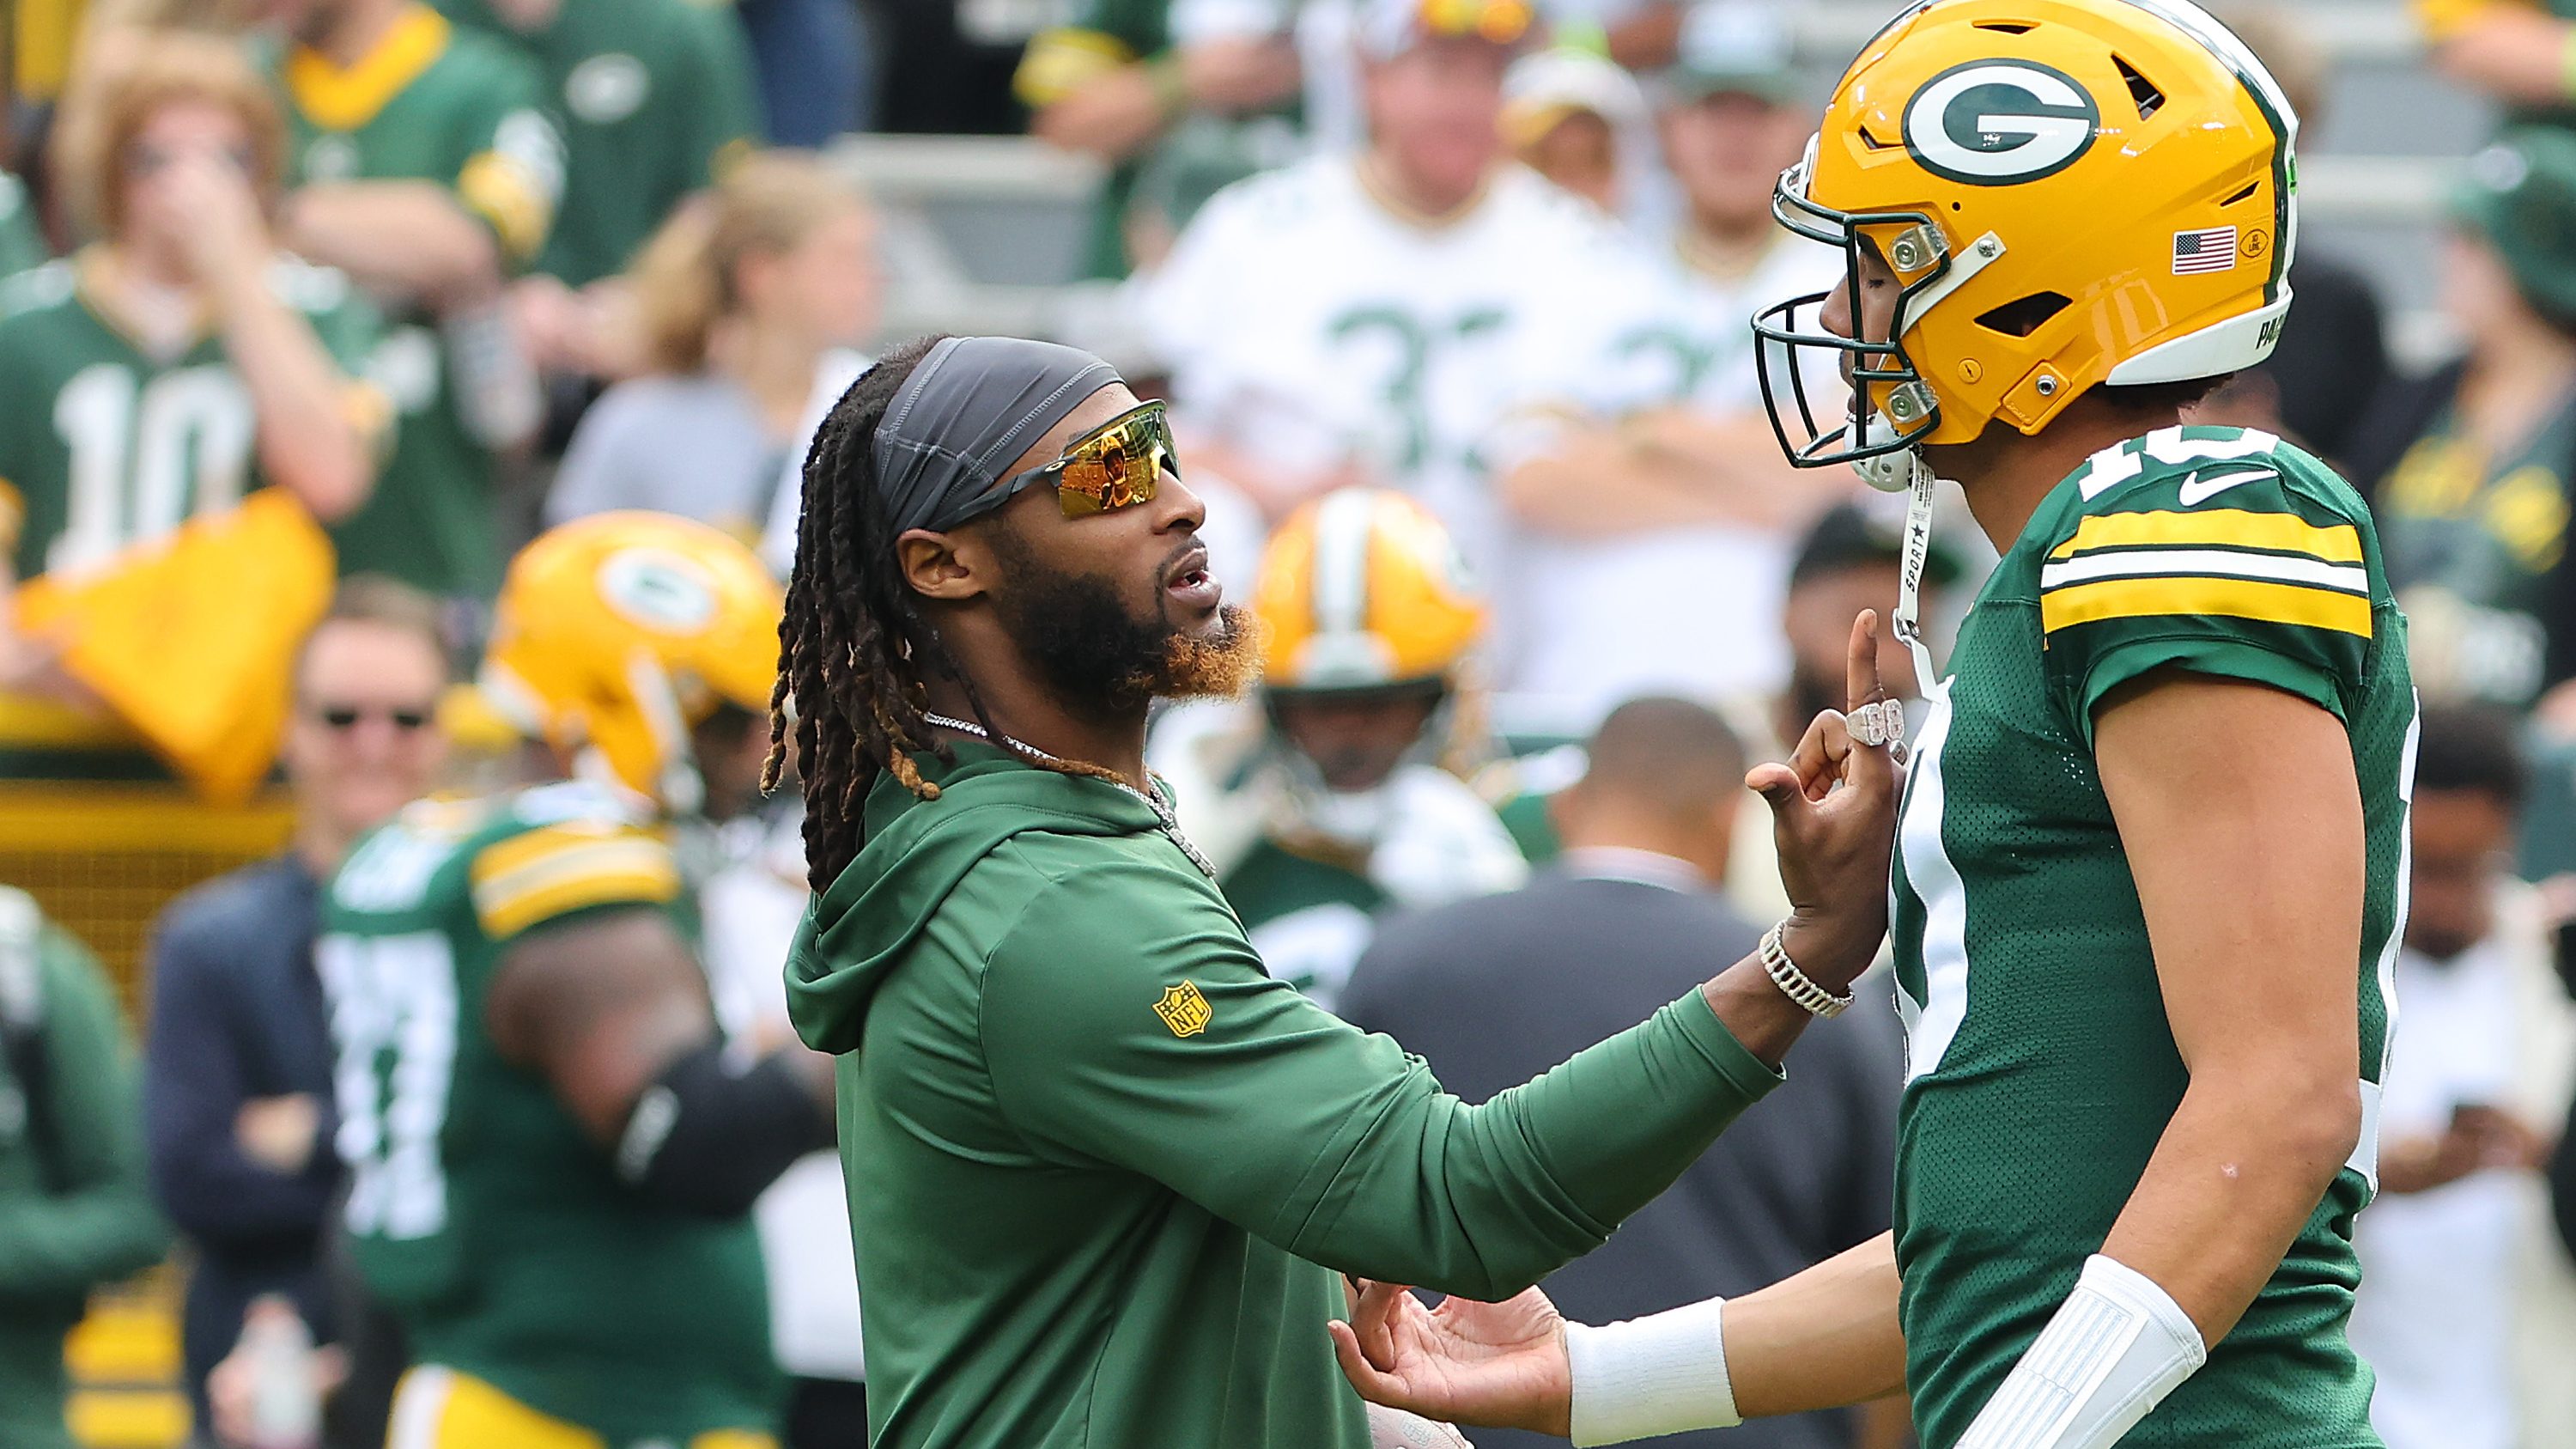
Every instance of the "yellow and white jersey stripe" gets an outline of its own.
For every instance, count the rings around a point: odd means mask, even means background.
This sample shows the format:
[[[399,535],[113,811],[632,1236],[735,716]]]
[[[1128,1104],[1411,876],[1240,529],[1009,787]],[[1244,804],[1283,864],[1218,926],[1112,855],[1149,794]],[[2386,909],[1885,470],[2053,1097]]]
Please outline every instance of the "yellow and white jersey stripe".
[[[2094,620],[2165,615],[2211,615],[2338,630],[2367,639],[2372,635],[2371,585],[2358,531],[2351,523],[2316,524],[2294,513],[2227,508],[2202,511],[2156,511],[2091,515],[2081,519],[2073,535],[2049,551],[2040,571],[2043,629],[2047,633]]]
[[[664,905],[678,898],[684,888],[680,867],[668,843],[657,834],[633,826],[603,821],[570,821],[539,827],[490,844],[477,853],[469,869],[473,909],[486,936],[503,941],[546,921],[584,908],[623,903]]]

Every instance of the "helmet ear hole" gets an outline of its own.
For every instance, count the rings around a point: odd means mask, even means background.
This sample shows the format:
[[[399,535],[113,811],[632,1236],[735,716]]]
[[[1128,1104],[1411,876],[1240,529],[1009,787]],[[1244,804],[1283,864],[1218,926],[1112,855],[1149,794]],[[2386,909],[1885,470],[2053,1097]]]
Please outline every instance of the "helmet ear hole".
[[[2124,58],[2115,54],[2112,59],[2128,88],[2141,122],[2148,120],[2163,106],[2165,99],[2163,92],[2151,83]]]
[[[2005,336],[2027,337],[2069,305],[2071,298],[2050,290],[2030,294],[1988,310],[1975,319],[1978,326]]]

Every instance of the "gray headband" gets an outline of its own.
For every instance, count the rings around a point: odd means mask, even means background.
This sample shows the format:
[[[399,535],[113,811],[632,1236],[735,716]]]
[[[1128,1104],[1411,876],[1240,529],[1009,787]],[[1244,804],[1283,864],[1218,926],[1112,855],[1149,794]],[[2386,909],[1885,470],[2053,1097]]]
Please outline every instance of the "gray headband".
[[[946,530],[1001,505],[1000,472],[1093,394],[1123,380],[1109,363],[1087,352],[1057,344],[1007,337],[951,337],[936,344],[912,371],[877,428],[872,445],[876,484],[898,534],[909,529]]]

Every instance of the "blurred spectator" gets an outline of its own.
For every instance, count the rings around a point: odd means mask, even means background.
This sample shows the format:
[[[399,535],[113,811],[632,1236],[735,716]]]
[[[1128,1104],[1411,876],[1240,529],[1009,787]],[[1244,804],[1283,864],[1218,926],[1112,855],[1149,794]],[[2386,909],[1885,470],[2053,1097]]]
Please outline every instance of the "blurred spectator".
[[[874,223],[861,196],[849,183],[810,157],[778,152],[746,159],[733,168],[708,199],[673,216],[638,260],[629,280],[653,374],[613,386],[587,413],[572,439],[545,509],[549,524],[613,509],[650,508],[710,522],[749,542],[758,540],[778,498],[799,468],[814,423],[864,367],[853,346],[874,331],[880,297]]]
[[[1315,144],[1327,151],[1349,150],[1364,140],[1363,99],[1370,27],[1383,21],[1376,0],[1170,0],[1171,28],[1186,44],[1211,39],[1286,38],[1296,46],[1303,80],[1302,118]],[[1710,0],[1513,0],[1513,7],[1527,22],[1544,28],[1554,42],[1594,49],[1630,71],[1647,72],[1670,64],[1684,12]],[[1406,5],[1436,22],[1437,0],[1409,0]]]
[[[251,1301],[272,1292],[293,1300],[320,1341],[336,1336],[317,1256],[341,1170],[330,1145],[333,1052],[312,957],[320,888],[356,838],[435,786],[445,747],[435,716],[451,671],[435,601],[389,579],[351,579],[303,648],[284,763],[296,806],[296,832],[288,854],[212,880],[173,901],[156,923],[148,968],[153,1003],[145,1061],[144,1097],[154,1181],[160,1203],[197,1252],[182,1324],[188,1391],[201,1422],[208,1422],[205,1375],[232,1349]]]
[[[2404,1023],[2392,1043],[2379,1095],[2379,1196],[2353,1229],[2364,1276],[2349,1328],[2354,1347],[2378,1374],[2371,1419],[2390,1449],[2509,1449],[2524,1442],[2516,1425],[2512,1338],[2524,1182],[2547,1156],[2546,1139],[2506,1109],[2520,1073],[2517,974],[2537,949],[2498,930],[2495,897],[2510,879],[2510,851],[2527,784],[2512,718],[2500,712],[2437,706],[2424,711],[2410,811],[2411,881],[2403,941],[2392,969]]]
[[[0,166],[0,278],[34,267],[46,260],[49,254],[31,196],[23,182],[15,175]]]
[[[2576,481],[2576,133],[2527,126],[2507,133],[2473,160],[2453,203],[2454,228],[2444,247],[2443,306],[2469,347],[2465,356],[2428,377],[2387,389],[2351,459],[2356,483],[2375,498],[2387,573],[2410,620],[2410,654],[2417,686],[2432,700],[2476,699],[2521,709],[2576,672],[2576,572],[2567,557],[2571,481]]]
[[[725,166],[758,144],[760,133],[749,48],[732,7],[685,0],[436,0],[448,18],[518,43],[538,65],[562,128],[565,160],[561,203],[534,270],[575,289],[618,273],[681,200],[711,184]]]
[[[2568,57],[2571,44],[2576,44],[2576,27],[2558,3],[2536,3],[2532,0],[2410,0],[2418,28],[2429,45],[2434,69],[2503,103],[2516,119],[2564,125],[2576,117],[2571,105]]]
[[[2381,304],[2368,279],[2303,237],[2287,277],[2297,302],[2269,360],[2230,379],[2193,411],[2195,421],[2283,432],[2305,448],[2339,462],[2346,459],[2379,389],[2387,383],[2389,371]],[[2324,69],[2311,34],[2281,8],[2221,7],[2218,15],[2258,54],[2289,97],[2305,137],[2317,134],[2324,118]]]
[[[856,0],[739,0],[737,7],[751,46],[769,141],[783,147],[819,148],[840,135],[871,129],[874,112],[875,51]]]
[[[1639,146],[1647,125],[1645,96],[1632,76],[1604,55],[1582,48],[1561,46],[1527,55],[1515,62],[1505,77],[1504,133],[1516,158],[1544,178],[1614,214],[1624,213],[1636,187]]]
[[[962,3],[958,0],[873,0],[869,12],[872,36],[882,41],[884,60],[878,71],[879,101],[873,129],[906,134],[1015,134],[1025,129],[1026,115],[1011,93],[1012,76],[1032,35],[994,29],[989,20],[1050,14],[1053,4]]]
[[[614,371],[599,336],[624,300],[593,284],[617,277],[673,210],[756,144],[758,122],[749,49],[731,7],[686,0],[435,0],[449,18],[522,48],[543,73],[552,114],[563,128],[565,159],[562,202],[535,268],[512,287],[512,314],[524,346],[540,367],[596,376]]]
[[[1354,481],[1397,487],[1432,507],[1480,573],[1503,579],[1500,523],[1480,458],[1499,422],[1521,405],[1583,387],[1600,331],[1631,302],[1640,272],[1621,232],[1596,210],[1508,161],[1499,134],[1503,73],[1532,19],[1521,0],[1483,0],[1422,8],[1409,0],[1370,0],[1362,24],[1371,143],[1362,154],[1329,154],[1230,187],[1207,205],[1135,299],[1148,339],[1172,369],[1174,408],[1194,465],[1246,488],[1274,519],[1320,491]]]
[[[106,237],[74,257],[18,276],[0,291],[0,404],[17,423],[0,431],[0,476],[12,484],[8,527],[15,577],[83,575],[197,517],[228,511],[249,488],[274,482],[325,521],[346,516],[369,496],[386,405],[374,389],[350,380],[374,339],[374,313],[340,275],[281,257],[264,217],[276,202],[283,134],[274,104],[233,47],[209,38],[171,34],[132,51],[100,98],[96,192]],[[14,634],[5,647],[0,686],[48,691],[57,646]]]
[[[1553,802],[1566,852],[1521,890],[1389,919],[1356,968],[1340,1009],[1355,1025],[1386,1033],[1425,1058],[1444,1087],[1470,1101],[1483,1101],[1689,991],[1707,974],[1752,951],[1759,931],[1722,898],[1745,767],[1743,749],[1715,712],[1678,698],[1642,698],[1614,709],[1589,745],[1589,772]],[[1549,1277],[1544,1286],[1571,1321],[1606,1322],[1763,1287],[1886,1230],[1890,1220],[1901,1046],[1881,987],[1878,1004],[1804,1036],[1793,1053],[1792,1080],[1769,1105],[1737,1122],[1671,1190],[1630,1219],[1606,1245]],[[1851,1413],[1751,1420],[1735,1430],[1676,1436],[1660,1443],[1716,1449],[1841,1449],[1854,1443]],[[1561,1442],[1525,1433],[1476,1430],[1478,1449],[1510,1449]]]
[[[0,888],[0,1441],[16,1449],[74,1449],[66,1422],[65,1334],[82,1318],[91,1290],[140,1271],[163,1256],[168,1233],[151,1203],[131,1066],[114,990],[88,949],[42,919],[32,899],[16,889]]]
[[[1514,587],[1532,599],[1519,651],[1505,659],[1501,683],[1520,702],[1569,732],[1587,731],[1615,701],[1648,691],[1676,691],[1714,701],[1773,689],[1788,666],[1775,635],[1743,630],[1676,649],[1669,630],[1633,628],[1636,619],[1770,619],[1779,609],[1795,531],[1853,485],[1847,470],[1801,471],[1786,463],[1761,402],[1749,318],[1761,308],[1840,284],[1841,256],[1789,234],[1770,215],[1773,188],[1812,130],[1812,112],[1795,101],[1787,30],[1771,12],[1720,4],[1696,11],[1681,33],[1681,59],[1665,83],[1660,125],[1666,158],[1685,195],[1685,218],[1660,254],[1649,304],[1629,314],[1593,359],[1595,404],[1502,463],[1498,488],[1524,533],[1515,556]],[[1807,381],[1837,397],[1842,383],[1828,371]]]
[[[293,135],[284,237],[296,253],[342,269],[386,302],[397,323],[369,367],[401,415],[397,445],[370,504],[335,532],[345,568],[391,574],[437,594],[487,599],[499,580],[495,454],[530,438],[542,412],[534,372],[519,350],[503,306],[504,279],[542,254],[564,181],[564,146],[543,108],[541,78],[526,58],[492,36],[459,30],[419,0],[272,0],[292,42],[272,59]]]
[[[1481,630],[1482,605],[1465,587],[1450,540],[1421,506],[1390,492],[1351,489],[1330,494],[1292,515],[1269,544],[1253,606],[1268,626],[1259,701],[1251,706],[1205,706],[1169,717],[1151,744],[1154,767],[1170,779],[1184,829],[1216,866],[1221,888],[1270,971],[1331,1007],[1382,906],[1425,907],[1519,885],[1526,865],[1492,808],[1446,766],[1466,766],[1475,734],[1466,660]]]
[[[1245,168],[1287,160],[1294,146],[1286,121],[1275,118],[1259,127],[1250,119],[1277,108],[1296,93],[1299,72],[1294,48],[1280,36],[1221,37],[1186,46],[1176,43],[1169,26],[1170,0],[1084,0],[1077,21],[1033,37],[1014,80],[1015,93],[1032,109],[1031,131],[1053,145],[1099,157],[1115,168],[1097,200],[1086,267],[1096,277],[1123,277],[1130,265],[1122,231],[1144,161],[1179,122],[1195,114],[1228,122],[1214,132],[1194,130],[1192,144],[1203,149],[1219,143],[1239,154]]]

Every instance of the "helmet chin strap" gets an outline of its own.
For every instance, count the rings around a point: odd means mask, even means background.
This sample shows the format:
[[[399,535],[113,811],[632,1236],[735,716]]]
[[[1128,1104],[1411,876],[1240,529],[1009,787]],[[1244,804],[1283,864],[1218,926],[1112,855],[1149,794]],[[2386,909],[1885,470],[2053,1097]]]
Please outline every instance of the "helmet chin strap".
[[[1928,696],[1934,691],[1938,677],[1921,631],[1920,610],[1921,583],[1928,564],[1934,492],[1937,480],[1931,467],[1921,459],[1919,448],[1907,448],[1885,457],[1904,460],[1908,476],[1905,485],[1909,500],[1905,524],[1898,599],[1891,625],[1894,634],[1909,650],[1914,666],[1918,688]]]

